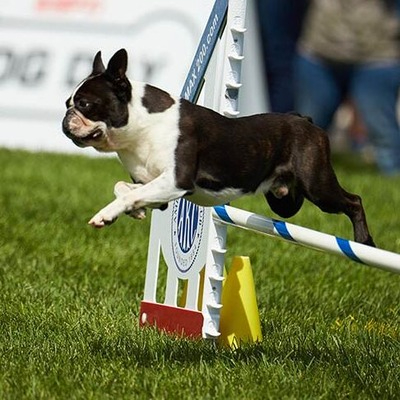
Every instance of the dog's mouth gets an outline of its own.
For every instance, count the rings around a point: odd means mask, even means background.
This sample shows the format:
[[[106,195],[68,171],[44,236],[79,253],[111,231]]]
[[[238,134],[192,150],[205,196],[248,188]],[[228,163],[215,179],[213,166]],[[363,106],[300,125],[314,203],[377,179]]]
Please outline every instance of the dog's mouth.
[[[113,145],[112,141],[110,139],[106,123],[101,121],[92,121],[86,118],[78,111],[72,108],[68,110],[66,115],[63,120],[63,133],[77,146],[83,148],[91,146],[97,150],[103,152],[112,151]]]
[[[90,141],[100,139],[103,135],[103,131],[99,128],[96,129],[88,135],[83,138],[81,138],[85,141]]]
[[[63,121],[63,132],[78,145],[85,145],[89,142],[97,141],[102,138],[105,134],[102,124],[87,120],[81,113],[74,109],[69,109]]]
[[[80,147],[85,147],[91,145],[94,141],[95,143],[99,141],[104,137],[104,133],[100,128],[96,128],[89,134],[83,137],[79,137],[75,136],[71,137],[71,138],[74,143],[75,144]]]

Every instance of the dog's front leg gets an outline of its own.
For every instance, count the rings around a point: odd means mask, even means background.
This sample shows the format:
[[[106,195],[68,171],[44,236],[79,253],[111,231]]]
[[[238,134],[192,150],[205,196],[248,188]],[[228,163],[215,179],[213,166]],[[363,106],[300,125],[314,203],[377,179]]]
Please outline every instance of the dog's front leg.
[[[169,202],[185,195],[187,191],[176,187],[173,172],[167,171],[148,183],[129,191],[126,193],[118,197],[97,213],[89,222],[90,225],[99,228],[111,223],[121,214],[145,207],[168,203]]]
[[[115,184],[114,189],[114,195],[118,198],[128,193],[132,190],[136,189],[144,185],[142,184],[134,184],[122,181],[120,181]],[[133,218],[143,220],[146,216],[146,209],[144,208],[140,208],[138,209],[134,209],[130,212],[126,214]]]

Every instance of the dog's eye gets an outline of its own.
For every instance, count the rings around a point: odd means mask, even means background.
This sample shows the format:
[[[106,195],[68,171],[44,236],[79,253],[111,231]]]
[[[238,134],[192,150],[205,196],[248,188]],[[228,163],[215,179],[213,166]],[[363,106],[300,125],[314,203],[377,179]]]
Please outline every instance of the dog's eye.
[[[78,107],[81,108],[83,108],[84,109],[89,107],[90,105],[91,104],[87,101],[83,99],[80,99],[78,103]]]

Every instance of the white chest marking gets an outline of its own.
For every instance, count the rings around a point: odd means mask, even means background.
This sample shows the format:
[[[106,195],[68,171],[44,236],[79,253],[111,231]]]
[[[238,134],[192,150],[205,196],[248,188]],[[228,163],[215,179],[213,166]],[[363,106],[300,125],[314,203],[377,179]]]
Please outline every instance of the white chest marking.
[[[162,172],[175,169],[175,150],[177,145],[179,134],[179,100],[175,98],[175,103],[165,111],[158,113],[149,113],[147,109],[142,105],[142,100],[145,84],[134,82],[133,85],[131,106],[129,112],[129,119],[128,124],[124,129],[123,136],[116,132],[113,135],[114,140],[119,142],[120,150],[117,151],[119,157],[124,166],[135,180],[146,183],[159,176]]]

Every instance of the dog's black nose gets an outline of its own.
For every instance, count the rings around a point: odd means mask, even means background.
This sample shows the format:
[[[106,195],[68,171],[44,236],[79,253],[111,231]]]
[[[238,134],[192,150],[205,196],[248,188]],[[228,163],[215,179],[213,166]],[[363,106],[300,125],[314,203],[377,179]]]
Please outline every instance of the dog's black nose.
[[[68,112],[63,119],[62,124],[62,129],[64,134],[70,138],[73,136],[70,131],[69,126],[69,119]]]
[[[75,136],[72,132],[70,126],[70,122],[74,114],[74,112],[72,108],[69,108],[66,113],[63,119],[62,124],[62,128],[63,132],[68,138],[73,139],[75,138]]]

